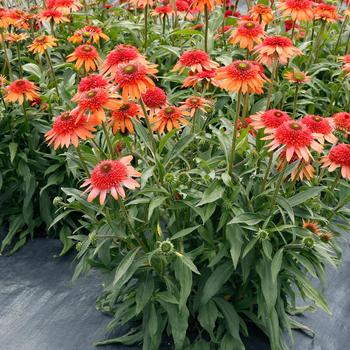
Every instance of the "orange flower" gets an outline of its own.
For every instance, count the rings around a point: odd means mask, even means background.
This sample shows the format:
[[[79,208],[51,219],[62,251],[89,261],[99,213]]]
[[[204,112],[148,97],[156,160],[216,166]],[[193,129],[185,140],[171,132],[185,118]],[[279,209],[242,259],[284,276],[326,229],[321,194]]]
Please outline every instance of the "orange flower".
[[[30,51],[36,54],[37,53],[44,54],[47,49],[50,48],[57,46],[57,39],[52,36],[48,35],[41,35],[33,40],[32,44],[31,44],[27,46],[29,50]]]
[[[300,84],[304,84],[310,81],[311,79],[312,78],[303,72],[292,70],[294,71],[289,71],[284,74],[284,77],[290,82]]]
[[[130,3],[137,8],[144,8],[147,4],[149,7],[153,7],[154,3],[154,1],[152,0],[130,0]]]
[[[334,129],[332,121],[331,123],[331,118],[324,118],[318,115],[306,115],[301,119],[301,123],[305,124],[313,133],[317,134],[316,138],[317,138],[322,145],[325,141],[325,140],[333,144],[337,143],[338,139],[337,138],[333,133],[333,129]]]
[[[332,118],[334,125],[335,129],[341,131],[346,135],[350,133],[350,113],[346,112],[338,112],[333,115]]]
[[[345,18],[349,18],[350,16],[350,7],[348,7],[345,11],[344,9],[343,15]]]
[[[81,5],[79,0],[55,0],[55,8],[65,14],[69,14],[71,12],[77,11],[80,9]]]
[[[2,8],[0,8],[0,28],[7,28],[9,25],[8,11],[6,9]]]
[[[107,75],[111,75],[113,78],[116,73],[118,66],[123,63],[128,63],[132,61],[138,61],[141,63],[146,65],[149,64],[144,57],[140,53],[136,47],[129,45],[119,44],[107,55],[106,59],[101,68],[101,73]]]
[[[259,112],[251,116],[250,115],[251,120],[250,124],[253,128],[257,130],[261,129],[266,128],[266,133],[272,132],[273,129],[275,129],[285,122],[291,120],[290,116],[285,112],[277,109],[272,109],[264,112]]]
[[[255,44],[261,44],[263,38],[265,34],[262,25],[257,22],[244,20],[239,22],[237,27],[232,33],[229,39],[230,44],[235,44],[239,43],[241,49],[247,48],[250,52]]]
[[[17,34],[15,33],[6,33],[5,36],[5,40],[9,42],[16,43],[18,43],[28,38],[28,34],[24,33]]]
[[[166,4],[168,5],[160,6],[156,7],[151,13],[152,16],[158,16],[162,18],[168,15],[170,15],[174,12],[172,6],[170,4]]]
[[[93,170],[89,179],[83,183],[81,187],[88,187],[85,192],[90,192],[90,193],[87,199],[89,203],[94,200],[98,195],[100,204],[101,206],[105,202],[106,196],[109,191],[114,199],[118,200],[119,195],[120,196],[125,199],[125,193],[123,186],[129,189],[133,190],[141,185],[131,177],[140,177],[141,173],[138,172],[129,164],[133,158],[132,156],[121,157],[119,160],[104,160],[97,164]]]
[[[270,23],[274,18],[273,12],[271,8],[271,7],[259,3],[251,8],[250,12],[252,19],[252,20],[257,21],[261,23],[266,24]]]
[[[153,125],[153,130],[163,133],[166,128],[169,132],[174,128],[180,129],[181,127],[180,123],[186,125],[189,123],[184,117],[184,115],[189,115],[189,113],[177,107],[173,106],[168,106],[159,111],[156,116],[150,119],[150,121]]]
[[[314,16],[313,9],[313,1],[309,0],[281,0],[281,2],[277,4],[277,8],[282,12],[283,17],[291,17],[293,21],[308,21],[312,20]]]
[[[154,114],[159,112],[160,109],[166,105],[167,105],[167,98],[166,94],[162,89],[158,87],[153,87],[155,88],[149,89],[144,93],[142,95],[142,99],[145,105],[149,112],[149,117],[152,118]]]
[[[91,70],[95,71],[97,68],[98,63],[102,61],[101,60],[95,47],[91,45],[87,44],[83,44],[83,45],[78,46],[73,53],[67,56],[67,62],[71,62],[76,61],[75,65],[77,69],[80,69],[84,64],[85,71],[88,72]]]
[[[288,63],[288,59],[298,55],[303,55],[302,51],[294,46],[292,42],[289,38],[281,36],[271,36],[265,38],[261,45],[256,46],[255,51],[258,55],[258,60],[259,62],[269,66],[272,65],[275,58],[279,60],[280,63],[284,65]]]
[[[49,145],[53,143],[55,151],[59,146],[63,148],[64,146],[68,148],[71,143],[74,147],[78,147],[79,139],[85,140],[94,136],[90,133],[96,129],[88,122],[88,117],[85,115],[79,116],[77,112],[70,112],[66,111],[68,112],[64,112],[55,118],[52,129],[45,134],[45,138]]]
[[[328,172],[332,172],[340,167],[341,169],[341,175],[346,179],[350,180],[350,145],[341,143],[335,146],[330,150],[329,154],[323,157],[321,161],[323,163],[322,167],[328,167]]]
[[[193,117],[197,110],[198,109],[205,113],[206,113],[205,107],[210,107],[210,102],[205,99],[197,96],[193,96],[188,98],[183,102],[181,103],[182,105],[180,108],[180,109],[185,110],[189,109],[190,111],[190,117]]]
[[[335,6],[323,3],[319,3],[314,10],[314,18],[316,19],[320,19],[329,22],[335,22],[339,20],[339,16],[337,12],[337,7]]]
[[[318,224],[314,221],[310,220],[304,221],[303,219],[303,228],[304,228],[310,231],[315,235],[319,235],[320,231]]]
[[[121,101],[118,107],[111,112],[111,120],[110,124],[113,125],[113,131],[114,135],[119,129],[124,134],[126,130],[130,133],[134,133],[134,129],[133,124],[131,120],[141,115],[141,111],[140,106],[133,102],[123,103],[125,102]]]
[[[153,76],[158,72],[155,68],[156,65],[145,65],[137,61],[121,64],[117,67],[116,75],[115,73],[114,81],[118,84],[118,88],[122,89],[122,96],[125,102],[129,99],[139,99],[141,95],[147,91],[147,89],[152,89],[155,85],[151,78],[147,75],[151,75]]]
[[[173,68],[172,71],[177,71],[179,70],[181,74],[187,67],[190,71],[194,72],[201,72],[205,70],[208,71],[215,69],[219,66],[216,62],[212,61],[207,53],[198,49],[193,50],[189,50],[185,52],[180,56],[179,60]]]
[[[209,71],[204,71],[194,74],[192,73],[194,72],[190,72],[189,76],[185,79],[183,83],[183,87],[194,87],[198,85],[199,84],[203,84],[207,89],[211,83],[212,85],[217,86],[219,86],[218,85],[216,81],[215,82],[216,70],[211,70]]]
[[[220,5],[222,4],[222,0],[194,0],[192,4],[192,8],[194,8],[201,12],[204,12],[205,8],[206,5],[209,12],[213,11],[216,5]]]
[[[225,67],[219,68],[215,79],[220,87],[232,92],[242,92],[243,94],[250,93],[263,94],[263,85],[265,80],[260,71],[260,67],[253,61],[244,60],[242,61],[236,61]]]
[[[8,10],[7,13],[7,20],[8,24],[13,26],[17,28],[24,29],[29,29],[29,25],[28,25],[27,21],[29,17],[27,13],[25,11],[18,9],[14,9],[12,10]]]
[[[344,64],[342,68],[346,73],[347,76],[350,76],[350,55],[347,55],[339,57],[339,61],[340,59]]]
[[[53,9],[49,9],[42,11],[39,15],[39,17],[41,20],[45,22],[45,21],[49,22],[51,21],[57,24],[65,22],[69,22],[69,19],[63,15],[63,13],[57,10]]]
[[[73,36],[69,37],[68,38],[67,40],[75,44],[77,43],[81,43],[84,41],[88,43],[92,42],[97,43],[102,39],[108,41],[109,37],[105,34],[103,32],[99,27],[93,26],[85,26],[85,27],[74,32]]]
[[[5,88],[6,90],[5,102],[13,102],[17,101],[21,104],[23,104],[25,98],[30,101],[34,99],[39,97],[39,94],[37,92],[38,88],[31,82],[25,79],[18,79],[13,82],[8,86]]]
[[[79,117],[85,113],[89,114],[89,121],[91,117],[92,122],[98,124],[105,120],[106,115],[105,114],[104,108],[112,110],[117,108],[120,104],[114,98],[118,96],[114,95],[111,95],[106,89],[102,88],[95,88],[88,91],[83,92],[80,96],[76,110],[79,110]]]
[[[3,75],[0,74],[0,90],[7,82],[7,78]]]

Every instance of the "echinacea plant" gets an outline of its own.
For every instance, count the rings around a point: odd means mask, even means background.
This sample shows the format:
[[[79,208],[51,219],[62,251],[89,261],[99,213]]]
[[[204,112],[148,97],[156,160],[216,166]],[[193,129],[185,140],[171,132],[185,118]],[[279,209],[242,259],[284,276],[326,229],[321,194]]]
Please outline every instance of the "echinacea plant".
[[[74,278],[94,267],[105,274],[104,290],[97,303],[98,309],[112,315],[109,330],[126,325],[126,333],[119,337],[102,341],[96,344],[141,344],[144,350],[158,350],[166,336],[171,338],[175,349],[245,349],[244,340],[252,323],[266,334],[273,350],[293,349],[293,328],[313,333],[308,327],[300,323],[296,315],[315,306],[331,313],[318,286],[326,283],[325,272],[328,265],[338,266],[349,225],[350,133],[349,93],[350,39],[349,10],[344,5],[304,0],[262,1],[177,0],[173,1],[132,0],[115,5],[103,1],[51,0],[18,14],[14,9],[0,9],[0,26],[5,77],[0,79],[2,111],[11,122],[0,145],[6,156],[0,155],[2,169],[10,169],[14,159],[18,159],[18,174],[25,179],[26,169],[21,164],[23,158],[34,167],[43,168],[35,152],[45,150],[44,139],[54,150],[45,154],[52,162],[43,173],[57,176],[35,186],[41,194],[53,185],[63,187],[53,202],[58,209],[50,227],[59,225],[64,254],[75,244],[77,253]],[[29,36],[14,45],[5,37],[27,31]],[[46,103],[37,119],[33,102],[40,98]],[[10,227],[11,236],[17,233],[14,211]],[[26,150],[28,141],[30,159],[18,155],[17,150]],[[14,65],[11,59],[17,54],[17,60],[25,65]],[[30,143],[30,134],[35,135],[35,143]],[[15,147],[13,137],[21,137]],[[40,209],[47,212],[44,201]],[[58,169],[66,169],[62,176]]]

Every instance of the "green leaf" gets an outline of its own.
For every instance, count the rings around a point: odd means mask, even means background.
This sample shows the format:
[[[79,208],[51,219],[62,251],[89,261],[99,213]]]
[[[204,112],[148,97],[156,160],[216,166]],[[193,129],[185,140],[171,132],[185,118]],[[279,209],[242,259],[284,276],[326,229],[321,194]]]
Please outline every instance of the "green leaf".
[[[113,285],[117,285],[117,284],[119,281],[124,275],[126,273],[133,262],[135,258],[136,255],[140,249],[140,247],[130,251],[122,260],[118,266],[116,270],[115,276],[114,278]]]
[[[38,65],[31,63],[27,63],[22,66],[23,70],[29,73],[34,75],[35,76],[40,79],[42,78],[42,73],[40,67]]]
[[[13,142],[12,142],[9,144],[10,158],[11,163],[13,163],[13,161],[16,155],[18,147],[18,144]]]
[[[242,213],[232,219],[229,223],[230,224],[244,223],[245,224],[249,226],[255,225],[264,220],[259,215],[252,213]]]
[[[152,199],[149,206],[148,215],[148,220],[150,220],[155,209],[161,205],[167,198],[165,197],[157,197],[153,199]]]
[[[162,292],[158,292],[155,296],[156,299],[160,301],[163,301],[167,303],[175,304],[179,304],[179,302],[175,296],[168,291],[164,291]]]
[[[97,342],[93,345],[97,346],[101,346],[115,344],[133,345],[142,341],[143,335],[143,334],[142,330],[139,330],[135,331],[135,329],[131,329],[129,332],[124,335],[115,338]]]
[[[201,226],[199,225],[196,226],[184,229],[178,232],[171,237],[170,240],[174,240],[185,236],[191,233],[197,229],[197,228]]]
[[[236,269],[240,257],[242,245],[243,245],[243,232],[239,225],[233,224],[231,224],[226,226],[226,237],[230,244],[230,252],[234,267]]]
[[[234,270],[231,262],[226,262],[215,269],[211,275],[210,275],[205,284],[202,292],[201,303],[205,304],[215,295],[222,290],[222,286],[226,283],[231,276]]]
[[[256,271],[258,272],[261,282],[261,288],[263,296],[265,300],[268,311],[271,312],[274,307],[276,303],[278,290],[277,287],[277,283],[273,281],[271,270],[272,272],[271,263],[266,259],[262,259],[257,262]]]
[[[291,207],[295,207],[296,206],[306,202],[308,200],[317,196],[321,193],[321,191],[325,189],[325,187],[321,186],[316,186],[301,192],[287,199],[288,202]]]
[[[136,314],[140,313],[151,298],[154,291],[154,279],[151,273],[146,273],[143,278],[140,279],[140,282],[136,291]]]
[[[274,256],[272,260],[271,267],[271,273],[273,282],[276,283],[278,274],[280,271],[282,264],[284,250],[283,246],[282,248],[280,248]]]
[[[219,199],[221,199],[224,192],[224,188],[222,187],[218,181],[215,181],[206,189],[201,200],[197,205],[197,207],[205,204],[214,202],[218,200]]]
[[[219,314],[215,303],[211,300],[209,300],[207,304],[200,304],[199,309],[198,316],[198,320],[202,327],[208,332],[212,339],[213,340],[215,339],[214,332],[215,324]]]
[[[187,146],[194,138],[194,135],[190,134],[192,135],[187,135],[182,137],[179,142],[177,142],[170,152],[166,155],[163,161],[164,162],[164,166],[166,166],[168,162],[174,158],[178,155],[183,152],[183,151]]]
[[[201,274],[200,273],[195,265],[190,258],[185,255],[182,254],[178,252],[176,252],[176,256],[181,259],[183,263],[189,267],[194,273],[199,274]]]
[[[179,302],[180,308],[185,307],[187,302],[187,300],[191,292],[192,288],[192,273],[190,268],[180,259],[176,259],[175,264],[175,276],[178,281],[179,281],[180,289],[180,295]]]
[[[289,198],[288,200],[280,196],[277,196],[276,201],[287,213],[290,218],[292,223],[294,224],[295,222],[295,218],[293,209],[291,205],[290,206]]]

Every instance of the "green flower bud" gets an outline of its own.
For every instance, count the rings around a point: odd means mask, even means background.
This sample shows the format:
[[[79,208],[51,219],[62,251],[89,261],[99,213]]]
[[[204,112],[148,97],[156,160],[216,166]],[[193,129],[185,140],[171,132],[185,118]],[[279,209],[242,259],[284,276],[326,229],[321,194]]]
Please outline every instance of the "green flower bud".
[[[83,242],[82,244],[82,242],[78,242],[75,246],[76,250],[79,252],[81,250]]]
[[[92,245],[95,245],[97,241],[97,238],[96,233],[90,233],[88,237],[89,237],[89,241],[90,240]]]
[[[325,232],[321,233],[319,237],[320,237],[321,241],[325,243],[329,243],[333,238],[333,234],[330,232]]]
[[[180,173],[178,177],[178,181],[182,184],[185,185],[189,183],[191,179],[189,174],[185,172],[181,173]]]
[[[63,198],[59,196],[56,196],[53,200],[53,202],[52,202],[55,207],[56,207],[60,206],[63,202]]]
[[[173,174],[171,173],[166,173],[164,177],[164,181],[169,184],[171,184],[175,182],[175,178]]]
[[[260,238],[258,239],[265,240],[269,239],[269,232],[268,232],[264,230],[260,229],[257,234],[257,236]]]
[[[302,241],[303,245],[308,248],[312,248],[314,246],[315,242],[313,238],[309,236],[308,237],[304,237]]]
[[[174,253],[174,245],[168,240],[167,240],[159,243],[158,249],[158,253],[164,255],[170,255]]]

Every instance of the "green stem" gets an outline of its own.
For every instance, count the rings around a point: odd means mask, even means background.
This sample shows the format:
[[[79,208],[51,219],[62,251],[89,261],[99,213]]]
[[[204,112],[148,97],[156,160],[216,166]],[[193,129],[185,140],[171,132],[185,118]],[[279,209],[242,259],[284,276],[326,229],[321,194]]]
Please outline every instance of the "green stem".
[[[148,1],[144,9],[144,47],[145,51],[147,49],[148,33]]]
[[[329,187],[329,191],[332,192],[335,188],[339,182],[341,177],[341,170],[339,170],[337,175],[332,185]]]
[[[297,101],[298,97],[299,85],[297,82],[296,84],[294,96],[293,107],[293,112],[292,116],[294,120],[296,116],[297,106]]]
[[[223,10],[222,30],[222,38],[224,47],[226,48],[226,44],[225,31],[225,16],[226,4],[225,0],[223,2],[222,8]]]
[[[345,53],[343,54],[348,54],[349,50],[350,36],[350,31],[349,29],[348,36],[345,48]]]
[[[20,78],[23,78],[23,72],[21,59],[21,55],[20,50],[19,43],[16,43],[17,53],[18,57],[19,71]]]
[[[293,23],[292,28],[291,39],[294,44],[294,37],[296,24],[296,20],[294,20]]]
[[[147,128],[149,132],[152,145],[152,150],[155,157],[156,157],[157,152],[155,151],[157,150],[156,143],[154,137],[154,135],[151,124],[149,120],[148,115],[146,108],[146,107],[142,98],[140,98],[140,102],[141,106],[145,119]]]
[[[114,157],[114,151],[111,139],[106,126],[105,122],[102,122],[102,128],[107,142],[108,148],[110,152],[110,155],[113,160]]]
[[[30,131],[29,120],[27,113],[26,107],[27,108],[26,98],[24,98],[24,100],[22,104],[22,107],[24,118],[25,132],[29,132]]]
[[[163,22],[162,25],[163,23],[162,31],[163,37],[165,34],[166,24],[166,20],[167,16],[168,15],[164,14],[163,18]]]
[[[248,92],[244,95],[243,108],[243,112],[242,116],[243,120],[247,117],[248,117],[249,105],[249,94]]]
[[[86,174],[87,177],[90,178],[90,173],[88,169],[87,165],[83,156],[80,149],[79,144],[77,148],[76,146],[76,149],[79,159],[81,163],[81,165]]]
[[[195,129],[197,116],[198,112],[198,108],[197,107],[193,116],[192,125],[192,126],[191,130],[194,135],[195,133]]]
[[[204,48],[205,52],[208,52],[208,38],[209,20],[208,7],[206,3],[204,7],[205,21],[205,35]]]
[[[275,57],[273,61],[272,73],[270,86],[269,87],[268,95],[267,97],[266,110],[269,110],[270,108],[271,101],[273,89],[274,82],[276,79],[277,74],[278,70],[278,59]]]
[[[236,107],[236,112],[234,124],[233,136],[232,140],[232,144],[229,156],[228,171],[229,175],[231,175],[235,158],[236,145],[238,129],[238,123],[240,118],[241,102],[241,95],[242,95],[241,91],[239,91],[237,96]]]
[[[316,46],[314,52],[315,50],[315,57],[313,62],[316,63],[318,59],[320,47],[321,46],[322,38],[324,31],[326,23],[326,21],[322,21],[321,27],[316,40]]]
[[[9,77],[12,82],[13,80],[13,75],[11,66],[8,55],[7,51],[7,47],[4,36],[3,32],[0,28],[1,38],[1,40],[3,48],[4,53],[4,57],[8,70]]]
[[[56,78],[54,70],[50,56],[46,50],[45,51],[45,56],[51,72],[52,78],[54,83],[57,96],[59,100],[60,102],[61,100],[61,99],[58,88],[58,84]]]
[[[261,187],[261,191],[262,193],[265,189],[268,177],[270,173],[272,165],[273,157],[273,152],[270,153],[268,164],[265,173],[262,183]]]
[[[347,20],[347,17],[344,18],[341,28],[340,29],[340,30],[336,44],[334,51],[335,53],[336,54],[338,47],[340,43],[341,37],[345,28]]]
[[[287,160],[284,160],[284,162],[282,166],[282,170],[278,178],[271,202],[270,207],[269,217],[273,212],[276,201],[277,195],[282,184],[286,167]]]

